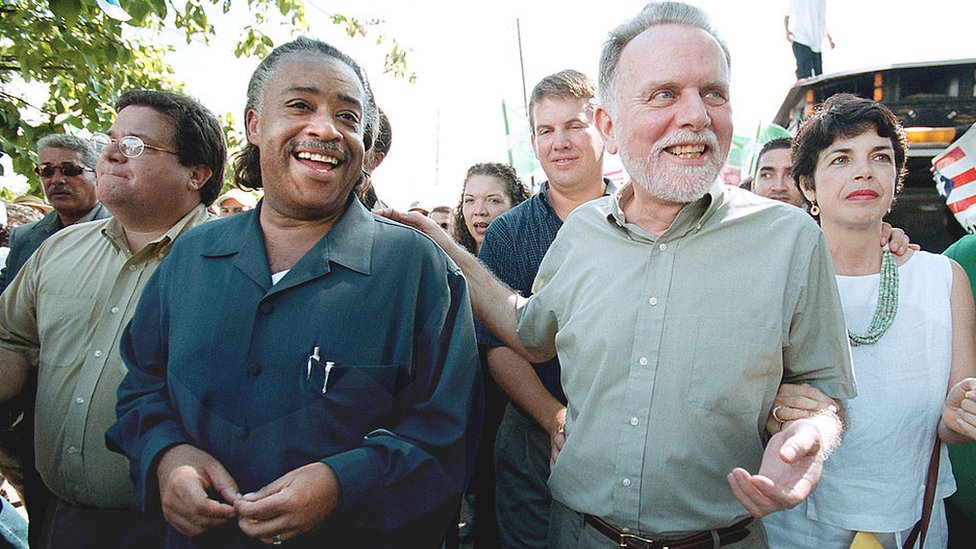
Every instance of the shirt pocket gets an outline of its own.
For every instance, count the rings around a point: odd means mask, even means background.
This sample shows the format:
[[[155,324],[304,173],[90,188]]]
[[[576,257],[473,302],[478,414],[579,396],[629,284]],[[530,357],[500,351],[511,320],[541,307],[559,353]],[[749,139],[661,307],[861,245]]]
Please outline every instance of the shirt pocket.
[[[305,396],[320,403],[316,407],[329,418],[329,422],[336,425],[353,426],[376,425],[391,417],[397,392],[403,387],[399,377],[401,370],[397,365],[342,365],[336,364],[330,370],[325,384],[326,390],[321,392],[321,379],[313,374],[311,383],[305,382]]]
[[[726,314],[702,319],[697,333],[692,372],[688,394],[688,404],[712,413],[727,416],[740,416],[759,417],[773,398],[782,378],[782,341],[779,330],[760,325],[755,319],[739,314]]]
[[[37,323],[40,346],[39,353],[39,360],[42,365],[60,368],[69,367],[80,363],[84,358],[84,354],[89,350],[86,337],[94,328],[92,317],[96,301],[94,297],[78,296],[66,296],[50,294],[41,294],[38,299],[37,308]]]

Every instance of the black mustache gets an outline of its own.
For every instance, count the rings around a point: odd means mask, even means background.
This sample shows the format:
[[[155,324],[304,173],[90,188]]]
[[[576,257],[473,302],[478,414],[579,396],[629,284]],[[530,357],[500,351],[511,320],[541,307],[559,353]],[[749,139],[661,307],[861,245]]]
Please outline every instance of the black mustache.
[[[290,145],[290,151],[293,155],[299,149],[326,153],[332,153],[340,157],[342,161],[348,160],[348,153],[337,143],[329,141],[304,140],[306,141],[294,142]]]

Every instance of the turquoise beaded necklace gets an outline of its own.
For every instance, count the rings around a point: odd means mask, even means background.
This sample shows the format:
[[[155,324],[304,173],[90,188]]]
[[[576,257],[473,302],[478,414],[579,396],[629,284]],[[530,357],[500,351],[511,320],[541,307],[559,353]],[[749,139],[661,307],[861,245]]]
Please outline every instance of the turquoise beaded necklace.
[[[898,305],[898,268],[893,255],[886,247],[883,252],[880,274],[879,297],[873,317],[866,333],[862,334],[856,334],[848,330],[849,340],[852,346],[872,344],[878,341],[891,326],[897,313]]]

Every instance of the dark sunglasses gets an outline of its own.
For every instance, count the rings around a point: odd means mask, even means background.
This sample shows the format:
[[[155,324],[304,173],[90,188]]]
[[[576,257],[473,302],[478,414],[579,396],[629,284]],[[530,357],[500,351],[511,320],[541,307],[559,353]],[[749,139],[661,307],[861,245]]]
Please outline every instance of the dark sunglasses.
[[[58,165],[54,165],[47,163],[39,165],[34,169],[35,173],[42,177],[46,178],[53,177],[58,169],[61,171],[64,177],[69,177],[78,176],[87,171],[93,171],[92,169],[70,162],[65,162]]]

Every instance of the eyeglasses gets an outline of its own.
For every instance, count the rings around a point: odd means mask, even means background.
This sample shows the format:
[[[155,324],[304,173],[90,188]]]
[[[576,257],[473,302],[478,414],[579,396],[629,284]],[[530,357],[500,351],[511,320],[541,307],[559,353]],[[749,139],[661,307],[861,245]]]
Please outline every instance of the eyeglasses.
[[[105,134],[97,133],[91,137],[90,141],[96,152],[101,153],[103,149],[113,143],[117,143],[120,152],[128,158],[138,158],[147,148],[154,150],[173,154],[178,156],[179,152],[146,144],[141,138],[131,135],[115,139]]]
[[[54,164],[46,163],[36,166],[34,170],[40,177],[47,178],[53,177],[59,169],[65,177],[71,177],[78,176],[87,171],[94,171],[90,168],[79,165],[72,162],[64,162],[60,164]]]

